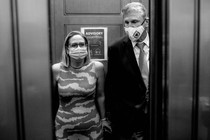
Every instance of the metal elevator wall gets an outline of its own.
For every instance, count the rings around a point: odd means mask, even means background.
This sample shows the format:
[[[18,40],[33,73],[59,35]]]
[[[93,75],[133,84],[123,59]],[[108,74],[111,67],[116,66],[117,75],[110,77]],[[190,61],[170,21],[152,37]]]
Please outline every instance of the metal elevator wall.
[[[210,21],[210,2],[207,0],[193,0],[195,1],[187,0],[178,0],[174,1],[170,0],[168,6],[168,13],[169,11],[168,22],[169,35],[168,46],[168,58],[167,62],[168,66],[167,70],[168,78],[168,139],[171,140],[175,140],[179,139],[184,140],[209,140],[210,116],[210,89],[209,85],[210,81],[210,67],[209,62],[210,58],[209,55],[210,51],[209,47],[210,41],[210,27],[209,29]]]
[[[198,101],[199,105],[198,116],[198,140],[209,140],[210,138],[210,85],[209,87],[210,81],[210,55],[210,25],[210,1],[208,0],[201,0],[200,3],[200,28],[199,33],[200,31],[199,40],[200,40],[199,45],[199,71],[199,96]]]
[[[0,114],[0,140],[52,140],[52,131],[53,127],[52,125],[51,102],[51,89],[50,72],[51,68],[50,59],[50,46],[49,23],[49,0],[1,0],[0,3],[0,66],[1,69],[0,74]]]
[[[0,101],[0,139],[2,140],[7,139],[11,140],[12,139],[16,140],[18,135],[17,124],[15,96],[15,84],[14,65],[13,53],[12,30],[11,5],[10,1],[6,0],[1,0],[0,3],[0,70]]]
[[[183,1],[179,0],[173,1],[173,0],[169,2],[169,33],[169,44],[168,48],[169,52],[168,57],[168,100],[168,135],[169,140],[190,140],[191,138],[192,116],[193,86],[193,77],[195,76],[193,72],[194,68],[194,61],[193,57],[194,51],[194,8],[194,2],[187,0]]]

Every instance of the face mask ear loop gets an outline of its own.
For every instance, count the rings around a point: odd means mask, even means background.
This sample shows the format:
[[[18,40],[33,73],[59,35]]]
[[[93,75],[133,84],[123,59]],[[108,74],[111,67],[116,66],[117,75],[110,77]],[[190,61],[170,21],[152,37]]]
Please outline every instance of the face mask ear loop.
[[[147,18],[145,18],[141,25],[142,27],[144,23],[145,23],[146,19]]]
[[[145,21],[146,23],[147,24],[148,24],[147,21],[148,23],[149,18],[147,16],[142,23],[141,26],[145,27],[144,28],[149,26],[147,25],[144,25]]]

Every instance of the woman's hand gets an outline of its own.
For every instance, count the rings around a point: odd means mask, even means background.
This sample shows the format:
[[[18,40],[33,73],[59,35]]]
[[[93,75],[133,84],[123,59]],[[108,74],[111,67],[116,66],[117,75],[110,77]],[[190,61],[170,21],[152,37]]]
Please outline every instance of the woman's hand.
[[[112,132],[111,123],[107,118],[103,118],[105,119],[102,119],[102,123],[103,131],[111,134]]]

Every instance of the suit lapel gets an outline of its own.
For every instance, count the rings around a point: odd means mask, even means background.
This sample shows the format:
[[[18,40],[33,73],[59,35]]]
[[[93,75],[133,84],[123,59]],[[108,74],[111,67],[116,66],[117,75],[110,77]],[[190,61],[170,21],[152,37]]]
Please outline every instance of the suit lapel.
[[[126,68],[129,70],[127,71],[130,71],[133,77],[137,78],[138,81],[143,81],[142,76],[141,78],[141,73],[137,64],[135,56],[133,49],[132,43],[131,42],[128,38],[127,36],[124,41],[124,44],[122,50],[123,48],[123,52],[122,52],[125,56],[123,57],[124,61],[123,59],[125,66],[126,64]]]

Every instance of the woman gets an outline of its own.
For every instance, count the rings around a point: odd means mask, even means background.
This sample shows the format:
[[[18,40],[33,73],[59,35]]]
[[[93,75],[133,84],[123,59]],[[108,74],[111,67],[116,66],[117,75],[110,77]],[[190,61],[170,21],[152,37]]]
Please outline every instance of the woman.
[[[98,140],[103,139],[102,123],[107,124],[103,121],[105,113],[104,104],[104,67],[102,63],[97,61],[91,61],[89,53],[88,40],[81,32],[77,31],[73,31],[69,33],[65,39],[62,54],[62,59],[60,63],[57,63],[52,66],[54,78],[58,85],[59,97],[59,106],[55,120],[56,134],[56,138],[59,140],[82,140],[91,139]]]

